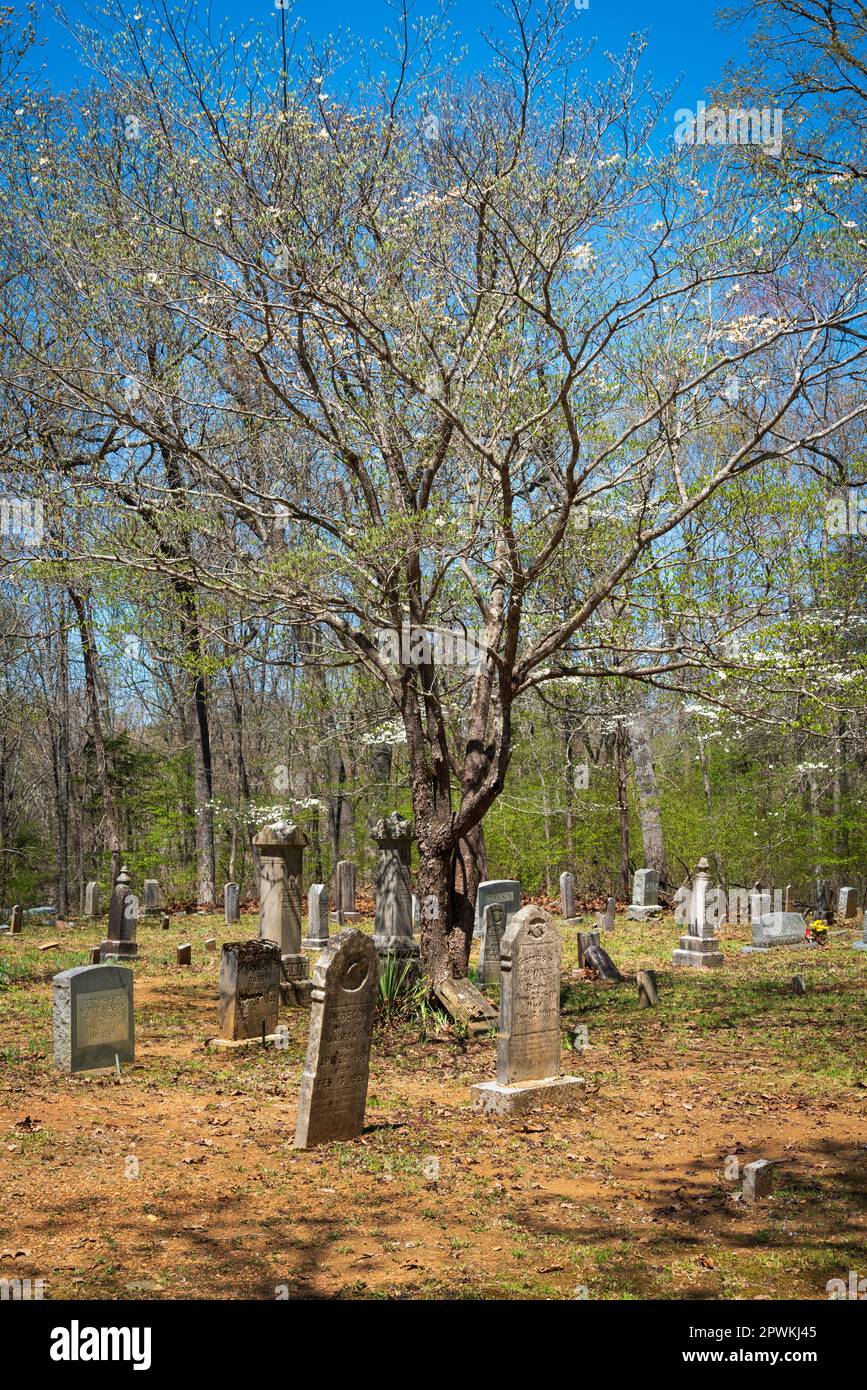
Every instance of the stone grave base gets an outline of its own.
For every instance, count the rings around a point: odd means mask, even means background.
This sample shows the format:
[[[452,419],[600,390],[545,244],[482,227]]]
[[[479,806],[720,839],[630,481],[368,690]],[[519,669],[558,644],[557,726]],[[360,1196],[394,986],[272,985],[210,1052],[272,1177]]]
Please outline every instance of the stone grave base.
[[[106,940],[101,942],[99,948],[101,960],[115,959],[134,958],[138,956],[138,943],[134,941]]]
[[[569,1075],[559,1077],[504,1085],[494,1081],[476,1084],[471,1087],[472,1107],[485,1113],[507,1116],[520,1115],[541,1107],[553,1106],[570,1109],[582,1099],[585,1087],[585,1078]]]
[[[680,947],[673,952],[673,964],[699,968],[717,968],[723,966],[724,959],[718,938],[705,938],[687,935],[680,938]]]
[[[315,950],[323,950],[329,945],[329,937],[311,938],[303,938],[302,943],[302,949]]]
[[[258,1046],[262,1047],[263,1041],[261,1036],[234,1040],[221,1038],[210,1038],[205,1043],[206,1048],[227,1049],[240,1049]],[[279,1034],[265,1034],[264,1043],[276,1044]]]
[[[645,921],[662,912],[664,910],[660,904],[644,906],[630,904],[626,915],[629,920]]]
[[[311,1003],[312,987],[312,980],[295,979],[293,980],[282,980],[280,984],[280,1002],[285,1007],[309,1007]]]

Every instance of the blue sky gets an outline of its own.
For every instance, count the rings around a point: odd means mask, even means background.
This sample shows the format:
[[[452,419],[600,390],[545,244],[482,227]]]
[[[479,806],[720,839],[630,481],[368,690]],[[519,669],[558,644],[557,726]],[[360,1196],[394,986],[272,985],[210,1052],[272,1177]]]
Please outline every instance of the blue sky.
[[[653,0],[587,0],[587,8],[576,12],[576,24],[598,40],[589,68],[591,73],[604,71],[604,50],[622,51],[631,33],[648,31],[649,39],[646,68],[658,89],[683,78],[673,105],[694,107],[719,76],[727,58],[744,56],[743,33],[718,28],[715,21],[722,0]],[[393,19],[393,12],[380,0],[297,0],[296,11],[313,37],[321,38],[348,29],[362,38],[381,34],[386,23]],[[82,82],[85,73],[72,40],[46,8],[40,28],[47,41],[38,55],[54,88],[69,88]],[[467,63],[473,68],[488,52],[478,33],[489,26],[502,32],[505,23],[492,0],[461,0],[451,11],[451,22],[469,48]],[[274,0],[211,0],[212,19],[227,18],[239,27],[252,18],[276,23]],[[66,11],[72,17],[85,13],[77,0],[68,0]],[[432,0],[418,0],[417,8],[422,14],[432,12]],[[22,0],[13,0],[19,10],[24,11]],[[136,0],[125,0],[132,8]]]

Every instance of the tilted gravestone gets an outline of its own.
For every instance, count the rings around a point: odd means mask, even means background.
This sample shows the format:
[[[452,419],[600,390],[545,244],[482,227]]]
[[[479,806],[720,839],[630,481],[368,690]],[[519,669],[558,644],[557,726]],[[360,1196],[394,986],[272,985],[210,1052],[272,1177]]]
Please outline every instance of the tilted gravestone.
[[[711,908],[708,901],[709,865],[707,859],[703,858],[698,862],[691,902],[688,933],[680,938],[679,946],[673,953],[673,963],[678,966],[686,966],[696,968],[719,968],[724,962],[720,942],[716,935],[716,923],[714,916],[719,916],[719,905]]]
[[[192,950],[192,943],[182,943],[177,946],[176,951],[176,965],[188,966],[192,964],[191,954]]]
[[[844,920],[849,920],[857,917],[858,907],[858,896],[857,889],[853,887],[841,887],[839,892],[837,913]]]
[[[86,886],[85,895],[85,904],[84,913],[86,917],[92,920],[96,918],[100,915],[99,892],[99,883],[96,881],[89,881]]]
[[[160,886],[157,880],[151,879],[144,879],[142,890],[142,903],[145,915],[155,915],[159,913],[161,906]]]
[[[356,909],[356,867],[353,861],[342,860],[337,863],[334,874],[335,894],[335,915],[342,912],[345,920],[350,920],[360,915]]]
[[[632,901],[627,910],[627,919],[644,921],[660,913],[662,909],[658,901],[660,874],[653,868],[637,870],[634,875]]]
[[[578,968],[583,969],[587,962],[587,954],[591,946],[599,944],[600,934],[600,928],[597,927],[591,930],[577,932],[577,952]]]
[[[259,939],[277,942],[281,953],[281,998],[286,1005],[304,1005],[310,1000],[309,963],[301,948],[302,857],[309,840],[295,824],[277,822],[266,827],[254,837],[260,863],[260,906]]]
[[[752,924],[752,943],[754,947],[768,947],[800,944],[804,942],[806,933],[806,921],[801,913],[771,912],[763,915]]]
[[[329,903],[327,886],[323,884],[312,884],[308,891],[308,908],[307,935],[302,944],[306,949],[323,949],[328,944],[329,934]]]
[[[86,965],[60,973],[53,979],[53,1042],[55,1063],[62,1070],[70,1073],[116,1065],[116,1061],[133,1062],[134,1056],[133,974],[129,969],[112,965]]]
[[[218,1038],[235,1041],[273,1035],[277,1026],[280,997],[281,964],[279,947],[272,941],[257,940],[245,942],[223,944],[221,955],[219,981]]]
[[[560,1075],[561,1026],[560,1017],[560,982],[561,938],[551,916],[538,906],[528,906],[514,915],[505,932],[501,948],[501,988],[496,1080],[472,1086],[473,1106],[491,1114],[517,1115],[547,1102],[572,1104],[583,1094],[583,1078]]]
[[[21,904],[15,904],[12,909],[9,929],[11,934],[18,934],[22,932],[23,926],[23,910]]]
[[[623,983],[623,977],[608,953],[601,945],[597,939],[589,943],[584,950],[584,964],[592,967],[601,979],[619,983]]]
[[[233,925],[238,923],[240,919],[240,886],[234,882],[229,882],[224,885],[224,912],[226,925]]]
[[[109,906],[108,937],[100,946],[101,959],[124,958],[134,958],[138,955],[137,931],[139,908],[138,898],[131,892],[130,885],[131,881],[128,869],[124,865],[113,888]]]
[[[310,1028],[296,1124],[295,1147],[306,1148],[322,1142],[351,1139],[362,1133],[369,1076],[369,1061],[374,1012],[379,986],[379,959],[371,938],[360,930],[346,929],[333,936],[314,968]]]
[[[576,916],[575,903],[575,892],[574,877],[571,872],[565,872],[560,875],[560,910],[562,918],[571,922]]]
[[[505,910],[503,904],[489,903],[485,909],[483,920],[479,954],[478,980],[480,984],[498,984],[500,980],[500,954],[502,938],[506,929]]]
[[[415,835],[413,823],[395,812],[379,820],[372,829],[372,837],[378,849],[374,943],[381,961],[394,957],[404,960],[418,960],[420,947],[413,937],[411,875],[410,863],[411,845]]]
[[[506,914],[506,929],[516,912],[520,910],[521,902],[521,888],[519,880],[489,880],[480,883],[477,890],[474,925],[474,937],[480,937],[484,911],[489,903],[498,903],[504,906]]]
[[[647,970],[637,971],[637,982],[640,1008],[656,1007],[658,1003],[658,977],[655,971]]]

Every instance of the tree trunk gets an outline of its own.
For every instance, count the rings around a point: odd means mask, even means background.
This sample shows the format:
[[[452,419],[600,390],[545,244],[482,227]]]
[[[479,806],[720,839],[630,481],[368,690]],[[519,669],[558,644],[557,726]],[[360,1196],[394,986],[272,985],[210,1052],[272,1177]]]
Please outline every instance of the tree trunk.
[[[633,721],[629,736],[635,775],[643,847],[644,867],[659,871],[661,884],[666,882],[664,839],[657,780],[649,741],[646,718],[639,714]]]
[[[97,655],[90,618],[85,601],[80,594],[70,588],[68,592],[76,613],[82,649],[90,729],[94,744],[97,778],[103,803],[106,830],[105,841],[111,860],[111,883],[114,884],[120,872],[122,843],[117,808],[108,773],[108,766],[99,705],[97,677]]]
[[[622,898],[629,899],[630,874],[629,847],[628,773],[627,760],[627,737],[625,725],[622,720],[618,720],[616,728],[615,742],[620,843],[619,894]]]

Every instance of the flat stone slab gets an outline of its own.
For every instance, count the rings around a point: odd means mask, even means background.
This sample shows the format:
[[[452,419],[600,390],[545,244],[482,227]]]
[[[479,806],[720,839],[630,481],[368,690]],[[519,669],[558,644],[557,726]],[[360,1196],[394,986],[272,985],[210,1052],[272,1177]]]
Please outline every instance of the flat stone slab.
[[[458,980],[447,978],[435,989],[436,996],[452,1018],[466,1024],[468,1032],[472,1034],[486,1033],[498,1023],[498,1012],[489,1000],[466,978]]]
[[[644,921],[649,919],[663,911],[663,907],[659,904],[642,906],[631,903],[627,910],[627,919],[632,920]]]
[[[574,1107],[583,1097],[585,1082],[583,1077],[568,1075],[555,1078],[515,1083],[506,1085],[493,1081],[472,1085],[471,1090],[473,1108],[487,1114],[508,1115],[520,1115],[541,1107],[554,1106],[565,1108]]]
[[[276,1045],[280,1039],[280,1034],[267,1034],[263,1040],[262,1036],[237,1039],[213,1038],[207,1040],[205,1046],[209,1048],[226,1049],[240,1049],[258,1046],[262,1046],[263,1042]]]

